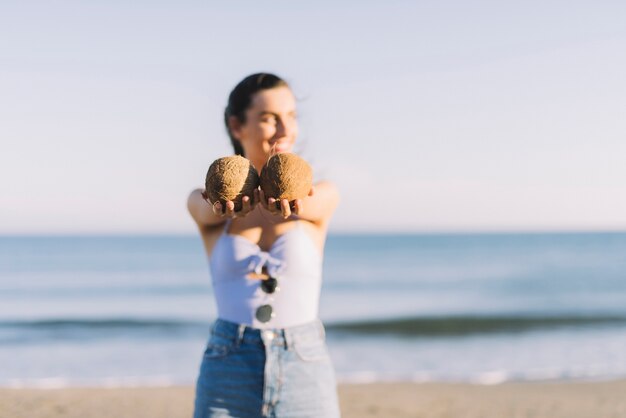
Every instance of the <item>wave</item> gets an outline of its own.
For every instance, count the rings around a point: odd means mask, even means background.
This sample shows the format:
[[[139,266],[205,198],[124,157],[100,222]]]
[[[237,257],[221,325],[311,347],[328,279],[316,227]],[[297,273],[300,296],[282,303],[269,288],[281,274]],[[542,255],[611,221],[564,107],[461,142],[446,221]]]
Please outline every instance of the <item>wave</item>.
[[[205,327],[210,323],[197,321],[156,319],[112,318],[114,319],[55,319],[0,321],[0,329],[5,328],[47,329],[61,329],[94,328],[101,329],[105,328],[110,329],[165,328],[169,329],[195,327],[200,326]]]
[[[187,337],[206,336],[210,329],[210,323],[197,321],[150,319],[135,319],[123,318],[121,319],[61,319],[13,321],[0,321],[0,345],[7,345],[38,343],[51,340],[75,340],[79,341],[118,338],[122,337],[126,339],[141,338]]]
[[[550,329],[568,327],[586,327],[610,325],[626,325],[626,316],[587,316],[583,315],[525,316],[520,315],[504,316],[445,316],[423,317],[393,318],[377,320],[363,320],[351,322],[336,322],[325,325],[328,331],[374,335],[379,334],[387,334],[430,337],[443,336],[461,336],[474,334],[497,333],[513,333],[544,329]]]
[[[324,321],[326,331],[330,334],[354,334],[378,336],[389,335],[413,337],[445,337],[464,336],[476,334],[511,333],[562,328],[576,328],[606,326],[626,326],[626,316],[610,315],[545,315],[541,316],[521,315],[482,316],[478,315],[459,315],[457,316],[422,316],[399,318],[371,319],[352,321]],[[84,337],[90,336],[94,338],[116,335],[142,335],[151,334],[157,336],[183,334],[206,336],[211,327],[212,321],[128,318],[82,319],[71,319],[49,319],[0,321],[0,342],[15,342],[43,334],[50,338],[70,338],[74,335]]]

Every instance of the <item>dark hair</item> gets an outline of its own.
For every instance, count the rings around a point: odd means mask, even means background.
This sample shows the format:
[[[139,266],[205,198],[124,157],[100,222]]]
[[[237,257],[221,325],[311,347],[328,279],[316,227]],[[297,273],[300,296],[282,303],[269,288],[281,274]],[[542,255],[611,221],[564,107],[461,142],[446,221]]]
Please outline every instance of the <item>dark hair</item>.
[[[229,127],[229,118],[232,116],[236,117],[239,122],[245,123],[245,112],[250,106],[253,95],[260,91],[280,87],[289,87],[288,83],[276,75],[269,73],[257,73],[246,77],[233,89],[229,96],[228,103],[225,109],[224,118],[226,129],[234,149],[235,154],[245,156],[243,148],[241,144],[232,134]]]

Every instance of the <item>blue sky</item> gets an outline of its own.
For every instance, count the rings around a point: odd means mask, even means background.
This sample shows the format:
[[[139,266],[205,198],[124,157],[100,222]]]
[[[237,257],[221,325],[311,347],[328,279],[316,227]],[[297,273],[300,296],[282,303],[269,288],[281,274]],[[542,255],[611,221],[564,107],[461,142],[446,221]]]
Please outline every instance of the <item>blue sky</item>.
[[[462,1],[402,2],[223,2],[16,2],[6,1],[0,5],[0,164],[0,234],[115,233],[195,233],[195,228],[184,207],[190,190],[201,185],[209,163],[231,151],[222,123],[222,112],[230,89],[243,77],[257,71],[273,71],[289,80],[299,100],[301,130],[299,151],[313,164],[317,177],[336,181],[343,197],[332,224],[332,231],[498,231],[503,230],[626,229],[626,27],[626,4],[619,2],[468,2]]]

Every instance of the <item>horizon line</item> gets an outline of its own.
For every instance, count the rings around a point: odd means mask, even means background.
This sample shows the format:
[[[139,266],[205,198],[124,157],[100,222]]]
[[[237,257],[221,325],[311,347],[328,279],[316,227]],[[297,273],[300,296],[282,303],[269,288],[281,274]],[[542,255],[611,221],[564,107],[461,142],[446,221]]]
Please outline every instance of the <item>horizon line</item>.
[[[521,235],[560,234],[617,234],[626,233],[626,227],[619,228],[531,228],[523,229],[519,228],[485,229],[446,229],[384,230],[332,230],[328,232],[328,236],[357,235],[375,235],[386,236],[390,235],[403,236],[426,235],[502,235],[517,234]],[[6,233],[0,232],[0,238],[27,238],[96,237],[199,237],[197,232],[156,231],[152,232],[142,231],[118,231],[114,232],[91,231],[87,232],[54,232],[34,233],[30,232]]]

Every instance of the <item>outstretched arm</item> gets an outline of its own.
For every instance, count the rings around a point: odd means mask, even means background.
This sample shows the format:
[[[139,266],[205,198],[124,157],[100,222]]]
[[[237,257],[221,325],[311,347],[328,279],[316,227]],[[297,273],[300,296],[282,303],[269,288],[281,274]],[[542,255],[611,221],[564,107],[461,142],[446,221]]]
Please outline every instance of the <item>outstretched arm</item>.
[[[339,202],[339,193],[335,184],[329,181],[322,181],[313,186],[308,196],[302,199],[296,199],[292,208],[286,198],[280,201],[280,209],[276,208],[275,198],[266,198],[261,190],[260,194],[260,199],[263,207],[275,215],[279,215],[286,219],[293,214],[299,218],[313,222],[322,222],[327,221],[331,217]]]
[[[243,206],[241,211],[234,212],[234,203],[231,201],[226,202],[226,206],[224,209],[219,201],[211,204],[204,190],[200,189],[195,189],[190,194],[188,198],[187,205],[188,210],[198,226],[214,226],[225,222],[226,218],[243,217],[252,211],[258,200],[258,194],[255,194],[254,202],[250,202],[250,197],[244,196],[242,200]]]

